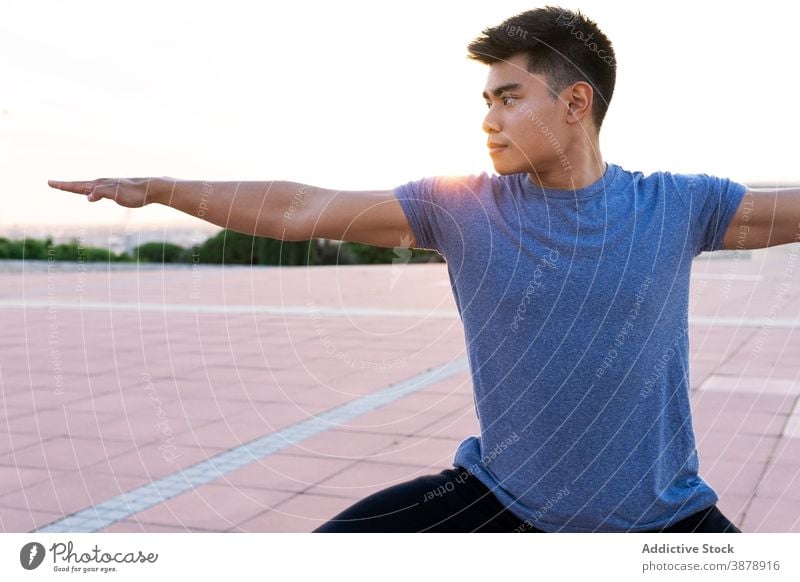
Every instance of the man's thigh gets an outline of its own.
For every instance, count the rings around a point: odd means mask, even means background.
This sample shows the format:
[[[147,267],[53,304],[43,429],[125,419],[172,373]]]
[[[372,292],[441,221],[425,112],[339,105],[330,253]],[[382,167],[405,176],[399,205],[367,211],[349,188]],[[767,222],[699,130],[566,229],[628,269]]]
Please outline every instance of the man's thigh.
[[[423,532],[511,532],[522,525],[522,521],[506,509],[478,479],[462,468],[444,470],[437,474],[425,475],[374,493],[346,509],[313,531],[324,533],[336,532],[395,532],[400,533]]]
[[[659,531],[665,533],[742,533],[715,505],[711,507],[694,514],[679,522]]]

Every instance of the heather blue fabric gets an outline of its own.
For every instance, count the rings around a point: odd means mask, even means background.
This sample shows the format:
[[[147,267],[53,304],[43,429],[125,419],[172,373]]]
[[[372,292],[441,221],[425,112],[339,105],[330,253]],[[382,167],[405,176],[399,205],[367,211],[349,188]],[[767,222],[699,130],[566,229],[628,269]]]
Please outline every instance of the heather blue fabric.
[[[609,163],[601,180],[578,190],[544,189],[533,184],[525,174],[426,178],[397,187],[395,193],[414,232],[418,248],[435,249],[446,259],[451,286],[463,324],[481,435],[466,438],[455,453],[454,464],[475,474],[509,510],[534,527],[549,532],[611,532],[655,530],[677,522],[718,502],[718,495],[700,475],[691,417],[688,380],[688,297],[692,259],[702,252],[722,249],[724,233],[747,189],[742,184],[704,174],[686,175],[658,172],[647,176]]]

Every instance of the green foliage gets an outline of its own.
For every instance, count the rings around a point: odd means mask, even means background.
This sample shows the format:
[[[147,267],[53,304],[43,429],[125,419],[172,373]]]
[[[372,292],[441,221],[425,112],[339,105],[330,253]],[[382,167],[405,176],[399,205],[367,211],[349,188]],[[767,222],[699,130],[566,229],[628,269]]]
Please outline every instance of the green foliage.
[[[256,237],[229,230],[224,230],[206,241],[196,249],[198,263],[233,264],[278,265],[288,266],[295,265],[315,265],[317,258],[317,245],[312,241],[284,241],[263,237]]]
[[[325,241],[317,239],[318,246],[317,265],[348,265],[356,263],[356,258],[338,241]]]
[[[80,247],[78,244],[73,242],[73,243],[60,244],[55,246],[53,250],[53,256],[55,260],[66,261],[71,261],[86,260],[86,255],[85,248]]]
[[[93,247],[85,247],[81,245],[76,241],[52,246],[52,251],[50,255],[54,260],[61,261],[109,262],[130,261],[130,258],[123,254],[118,256],[108,249]]]
[[[47,243],[36,239],[26,238],[22,240],[9,240],[4,238],[0,238],[0,258],[9,259],[32,259],[47,260]],[[47,242],[51,242],[48,238]]]
[[[253,238],[233,231],[223,230],[201,244],[197,250],[198,254],[197,262],[203,263],[226,264],[253,264]]]
[[[28,238],[20,240],[10,240],[0,237],[0,259],[74,261],[85,261],[90,262],[101,261],[106,262],[131,261],[130,257],[124,254],[118,255],[109,249],[93,247],[82,247],[77,240],[64,244],[54,245],[52,239],[48,238],[44,241]]]
[[[166,242],[149,242],[136,247],[132,252],[133,260],[137,260],[141,262],[172,263],[187,262],[187,250],[178,245]]]
[[[343,242],[341,245],[342,252],[348,254],[353,257],[353,264],[399,264],[429,262],[443,262],[441,255],[432,251],[402,247],[384,248],[353,242]]]
[[[82,246],[76,238],[68,243],[54,245],[50,237],[43,241],[29,238],[15,241],[0,237],[0,259],[51,260],[59,261],[185,263],[240,264],[293,266],[412,263],[425,262],[443,262],[441,255],[432,251],[400,247],[386,248],[351,242],[328,241],[317,239],[302,241],[284,241],[263,237],[256,237],[229,230],[223,230],[204,242],[189,249],[168,242],[154,242],[142,244],[133,250],[130,255],[123,253],[118,255],[108,249]]]
[[[16,256],[11,258],[41,260],[47,260],[47,246],[45,242],[36,239],[26,238],[21,241],[14,241],[17,243],[14,248]]]
[[[12,242],[5,238],[0,237],[0,259],[12,259],[11,255],[12,249],[11,251]]]
[[[350,254],[354,259],[354,264],[391,264],[392,258],[396,256],[393,249],[373,246],[361,243],[353,242],[342,242],[341,247],[343,252]]]
[[[257,247],[258,263],[262,265],[271,265],[312,266],[318,263],[318,245],[316,240],[296,241],[284,241],[263,237],[258,239]]]

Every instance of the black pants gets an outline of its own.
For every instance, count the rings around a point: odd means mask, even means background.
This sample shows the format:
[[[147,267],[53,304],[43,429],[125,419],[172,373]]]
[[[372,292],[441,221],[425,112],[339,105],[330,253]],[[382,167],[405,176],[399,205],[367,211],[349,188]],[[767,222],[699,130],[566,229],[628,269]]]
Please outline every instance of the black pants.
[[[388,532],[403,533],[426,532],[525,532],[544,533],[532,527],[506,509],[480,480],[465,469],[447,469],[438,474],[422,476],[377,492],[356,503],[317,528],[313,532]],[[697,533],[742,533],[713,505],[667,528],[654,532]]]

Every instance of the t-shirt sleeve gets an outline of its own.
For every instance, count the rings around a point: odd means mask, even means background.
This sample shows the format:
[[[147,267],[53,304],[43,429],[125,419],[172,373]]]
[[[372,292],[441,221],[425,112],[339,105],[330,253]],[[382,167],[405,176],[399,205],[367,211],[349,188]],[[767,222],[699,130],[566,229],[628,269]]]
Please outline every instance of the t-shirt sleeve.
[[[480,180],[485,179],[485,175],[475,176],[446,177],[440,176],[424,178],[406,183],[394,189],[395,194],[406,216],[415,237],[417,248],[434,250],[447,257],[448,244],[455,244],[453,239],[464,236],[457,226],[467,212],[471,198],[474,204],[474,196],[470,196],[480,185]]]
[[[723,250],[723,242],[724,236],[747,190],[745,185],[728,179],[703,174],[689,175],[685,185],[681,190],[689,210],[689,215],[692,222],[692,233],[695,257],[703,252]]]

